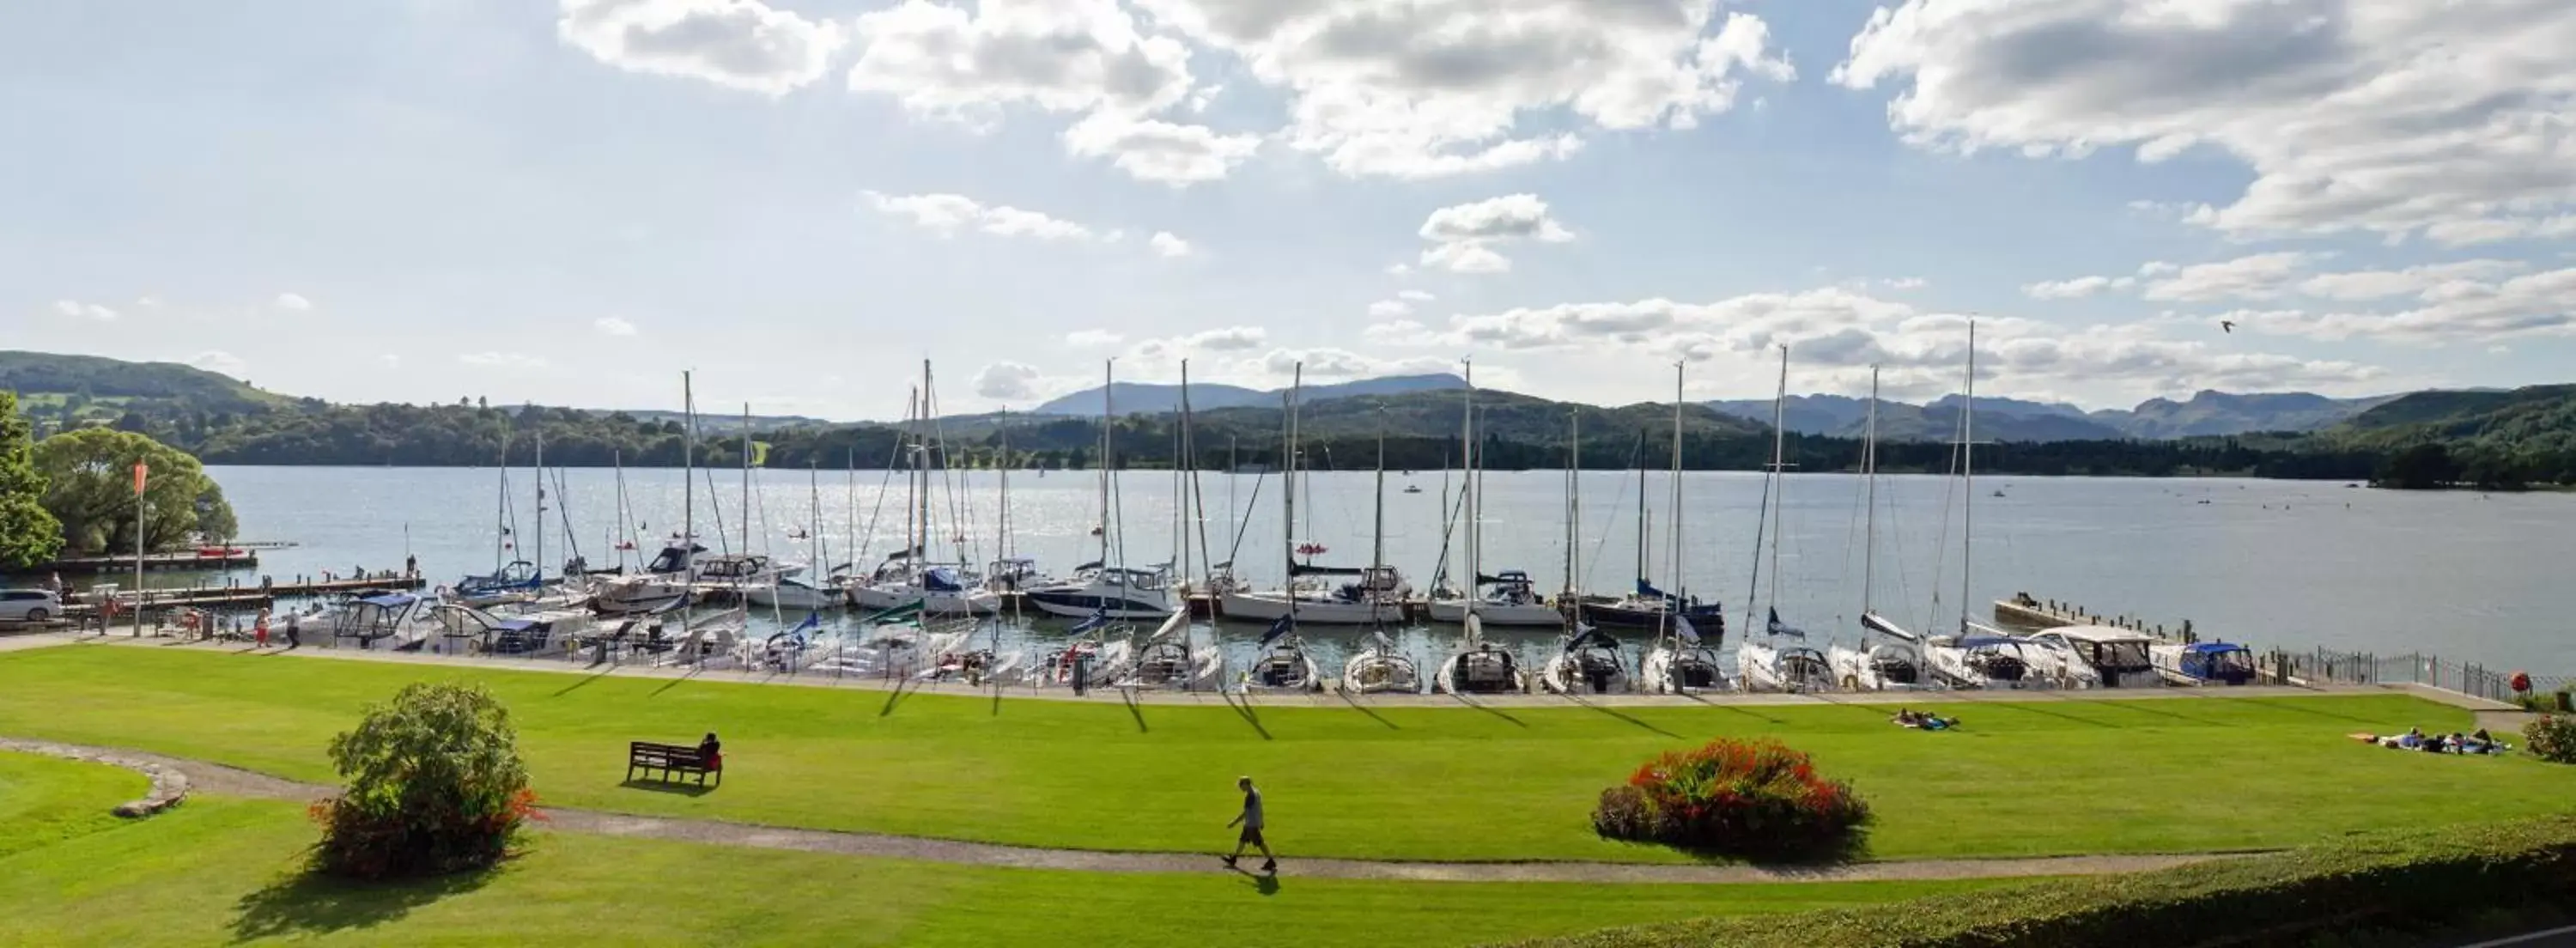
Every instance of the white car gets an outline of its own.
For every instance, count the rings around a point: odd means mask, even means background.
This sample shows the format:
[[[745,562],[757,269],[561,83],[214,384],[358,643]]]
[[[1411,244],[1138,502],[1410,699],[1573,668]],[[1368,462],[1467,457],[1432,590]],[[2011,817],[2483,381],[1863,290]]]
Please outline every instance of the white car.
[[[40,590],[0,590],[0,621],[43,622],[61,615],[61,607],[56,593]]]

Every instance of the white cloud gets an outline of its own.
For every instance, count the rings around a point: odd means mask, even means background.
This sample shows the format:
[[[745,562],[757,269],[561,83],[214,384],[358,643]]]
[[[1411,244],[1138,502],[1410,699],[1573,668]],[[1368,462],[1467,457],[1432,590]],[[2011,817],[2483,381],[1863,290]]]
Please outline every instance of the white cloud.
[[[561,0],[557,37],[605,63],[630,71],[698,79],[727,87],[776,97],[820,79],[849,37],[841,27],[752,0]]]
[[[379,362],[387,368],[398,368],[402,363],[401,355],[388,353],[378,356]]]
[[[594,320],[593,325],[596,331],[605,335],[622,337],[635,336],[638,331],[636,326],[629,321],[618,317],[602,317]]]
[[[1392,375],[1428,374],[1452,371],[1457,367],[1452,360],[1429,356],[1387,359],[1330,347],[1303,349],[1274,349],[1260,356],[1248,358],[1237,363],[1235,369],[1240,373],[1265,375],[1275,378],[1287,378],[1296,373],[1302,363],[1302,377],[1311,380],[1341,380],[1382,377]]]
[[[1575,236],[1551,215],[1548,205],[1533,194],[1521,193],[1437,209],[1430,214],[1418,230],[1418,235],[1434,244],[1419,257],[1421,265],[1461,273],[1494,273],[1509,270],[1509,260],[1493,249],[1494,244],[1517,241],[1564,242]]]
[[[1084,329],[1067,333],[1063,341],[1068,345],[1080,347],[1096,347],[1113,346],[1123,341],[1124,337],[1120,334],[1102,329]]]
[[[889,195],[865,190],[862,197],[876,212],[909,219],[916,225],[945,237],[969,228],[993,235],[1048,240],[1090,241],[1104,239],[1086,226],[1036,212],[1005,206],[989,206],[958,194]]]
[[[1398,262],[1387,266],[1384,271],[1387,275],[1399,277],[1409,275],[1413,269],[1410,263]]]
[[[1092,113],[1065,129],[1062,139],[1068,153],[1078,158],[1111,158],[1113,166],[1139,180],[1184,187],[1197,183],[1219,180],[1256,153],[1261,143],[1260,135],[1224,135],[1200,125],[1173,123],[1104,110]]]
[[[2576,215],[2563,215],[2551,218],[2505,217],[2435,223],[2425,229],[2426,237],[2438,243],[2453,247],[2529,238],[2551,239],[2576,235]]]
[[[1018,362],[1003,361],[986,365],[974,376],[973,383],[975,392],[982,397],[999,401],[1024,401],[1036,397],[1036,386],[1042,374],[1035,368]]]
[[[2171,301],[2203,301],[2230,298],[2267,299],[2279,296],[2305,267],[2329,255],[2303,252],[2277,252],[2240,257],[2225,261],[2184,266],[2163,277],[2147,281],[2141,294],[2145,299]]]
[[[2304,295],[2337,300],[2365,300],[2422,293],[2439,286],[2460,281],[2487,280],[2524,270],[2526,265],[2516,261],[2494,260],[2471,260],[2451,263],[2416,266],[2392,271],[2356,271],[2315,275],[2301,282],[2297,287]]]
[[[277,308],[292,312],[302,312],[309,311],[314,307],[309,299],[297,293],[291,292],[285,292],[278,295],[274,300],[274,304]]]
[[[1412,312],[1412,306],[1405,301],[1393,299],[1372,302],[1367,309],[1367,314],[1374,318],[1390,318],[1404,316]]]
[[[1928,286],[1928,282],[1925,278],[1913,277],[1900,277],[1881,281],[1882,285],[1889,289],[1901,291],[1920,289]]]
[[[2284,311],[2240,321],[2240,329],[2331,340],[2361,338],[2392,344],[2434,344],[2485,342],[2526,337],[2576,337],[2576,267],[2496,279],[2461,278],[2433,281],[2420,274],[2345,274],[2357,278],[2325,287],[2353,298],[2396,288],[2399,293],[2418,287],[2413,308],[2391,311],[2325,312]]]
[[[864,52],[846,75],[851,90],[889,94],[915,112],[982,122],[1005,105],[1027,105],[1057,113],[1107,108],[1134,114],[1150,113],[1181,101],[1190,91],[1189,48],[1171,37],[1145,35],[1117,0],[983,0],[972,9],[924,0],[905,0],[897,6],[859,16],[854,28]]]
[[[55,301],[54,308],[57,313],[66,317],[81,318],[102,322],[109,322],[117,320],[120,314],[115,310],[100,304],[65,299]]]
[[[2198,147],[2222,152],[2251,167],[2254,180],[2230,205],[2198,207],[2185,219],[2235,234],[2326,233],[2359,229],[2396,236],[2441,227],[2435,238],[2463,242],[2503,238],[2499,219],[2546,227],[2533,216],[2576,204],[2576,147],[2567,130],[2576,119],[2576,71],[2565,67],[2565,51],[2576,48],[2576,6],[2557,0],[2495,0],[2473,3],[2405,3],[2382,0],[1905,0],[1875,13],[1832,78],[1851,88],[1896,87],[1888,122],[1916,145],[1966,151],[2000,147],[2032,156],[2081,156],[2102,147],[2132,147],[2140,161],[2160,161]]]
[[[1194,254],[1194,248],[1189,242],[1166,231],[1157,231],[1149,238],[1149,246],[1157,255],[1168,258],[1186,257]]]
[[[1438,344],[1437,335],[1421,322],[1411,319],[1394,319],[1389,321],[1372,323],[1362,329],[1362,336],[1365,341],[1382,346],[1421,346]]]
[[[485,351],[458,355],[457,360],[462,364],[472,367],[510,371],[532,371],[546,368],[549,364],[545,358],[526,353],[511,351]]]
[[[1175,342],[1183,349],[1193,351],[1238,351],[1256,348],[1268,340],[1266,330],[1258,327],[1234,326],[1204,331],[1178,338]]]
[[[2086,297],[2114,290],[2123,290],[2133,287],[2136,281],[2131,277],[2086,276],[2067,280],[2038,282],[2022,286],[2024,294],[2036,299],[2069,299]]]
[[[1430,302],[1436,298],[1433,294],[1426,291],[1410,289],[1397,292],[1396,297],[1402,300],[1414,302]]]
[[[133,304],[136,308],[147,309],[154,309],[160,306],[161,302],[156,296],[144,295],[136,299]]]
[[[204,370],[237,378],[241,378],[246,372],[247,366],[244,360],[228,352],[217,350],[208,350],[199,353],[186,360],[186,364]]]
[[[1368,0],[1137,0],[1157,21],[1205,47],[1234,55],[1253,79],[1287,95],[1290,121],[1283,137],[1292,147],[1320,155],[1329,167],[1346,174],[1411,178],[1482,171],[1562,157],[1580,148],[1580,136],[1565,127],[1613,129],[1683,128],[1733,107],[1746,76],[1785,82],[1795,71],[1771,49],[1767,26],[1757,17],[1733,13],[1720,22],[1708,0],[1417,0],[1400,4]]]

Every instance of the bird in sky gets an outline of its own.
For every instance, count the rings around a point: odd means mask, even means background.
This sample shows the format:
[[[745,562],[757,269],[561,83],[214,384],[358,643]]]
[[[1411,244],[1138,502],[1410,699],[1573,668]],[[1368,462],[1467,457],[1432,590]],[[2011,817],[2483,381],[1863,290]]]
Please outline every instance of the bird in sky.
[[[2221,325],[2224,332],[2231,334],[2235,324],[2231,321],[2222,320]]]

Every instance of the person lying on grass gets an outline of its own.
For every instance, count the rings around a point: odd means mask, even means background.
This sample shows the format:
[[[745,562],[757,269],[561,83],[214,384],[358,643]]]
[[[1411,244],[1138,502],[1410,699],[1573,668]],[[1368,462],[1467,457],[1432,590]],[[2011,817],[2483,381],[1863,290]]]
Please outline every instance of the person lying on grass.
[[[1952,729],[1959,726],[1959,719],[1955,717],[1945,719],[1932,712],[1917,713],[1901,708],[1892,722],[1902,727],[1936,731]]]

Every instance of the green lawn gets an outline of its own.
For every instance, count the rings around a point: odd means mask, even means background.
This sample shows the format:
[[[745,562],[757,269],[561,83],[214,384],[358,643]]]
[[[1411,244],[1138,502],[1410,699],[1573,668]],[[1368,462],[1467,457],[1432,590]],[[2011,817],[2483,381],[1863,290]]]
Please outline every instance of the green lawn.
[[[1151,946],[1452,945],[1569,933],[1603,925],[1816,910],[1975,889],[1992,884],[1588,885],[1349,882],[1288,877],[1267,886],[1235,874],[1096,874],[984,868],[568,834],[536,833],[524,855],[486,875],[366,888],[314,880],[298,873],[299,856],[317,831],[293,804],[200,797],[149,821],[90,821],[68,834],[60,821],[8,807],[21,797],[100,814],[135,790],[140,778],[108,768],[0,754],[0,839],[32,843],[0,858],[0,944],[150,946],[282,941],[325,944],[879,944],[972,946],[1066,944]]]
[[[557,805],[1079,848],[1200,851],[1226,843],[1235,774],[1255,774],[1267,786],[1273,838],[1288,854],[1411,859],[1673,859],[1664,851],[1600,842],[1585,821],[1592,799],[1650,754],[1721,734],[1774,734],[1815,754],[1825,772],[1852,780],[1879,814],[1869,853],[1876,858],[2172,851],[2300,845],[2355,829],[2517,817],[2566,810],[2572,772],[2525,760],[2439,757],[2362,748],[2341,736],[2356,729],[2467,728],[2467,713],[2404,696],[1961,704],[1966,731],[1932,735],[1890,727],[1884,708],[1855,706],[1482,709],[1430,706],[1236,709],[915,694],[893,705],[883,692],[563,675],[91,645],[0,654],[0,733],[149,749],[326,781],[326,740],[407,679],[468,677],[488,683],[512,707],[539,794]],[[711,728],[725,735],[730,773],[721,791],[695,796],[620,787],[626,740],[688,740]]]
[[[87,765],[45,757],[0,751],[0,857],[49,845],[60,840],[74,838],[114,824],[118,819],[109,810],[115,805],[144,795],[149,781],[134,772],[97,765]]]

